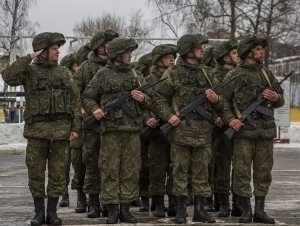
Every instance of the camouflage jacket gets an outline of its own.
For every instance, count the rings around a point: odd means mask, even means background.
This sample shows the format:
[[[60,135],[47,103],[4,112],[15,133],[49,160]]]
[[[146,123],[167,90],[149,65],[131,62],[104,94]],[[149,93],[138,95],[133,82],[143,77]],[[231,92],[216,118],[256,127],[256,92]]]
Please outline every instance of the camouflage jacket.
[[[135,71],[137,75],[136,78],[130,66],[127,67],[115,66],[110,60],[106,66],[100,69],[89,83],[82,95],[82,103],[85,110],[88,114],[92,114],[96,110],[100,108],[105,112],[105,105],[106,103],[115,99],[124,93],[139,87],[141,85],[147,84],[145,80],[139,71]],[[119,131],[138,132],[142,129],[143,116],[143,111],[148,107],[149,97],[145,95],[145,104],[140,104],[132,99],[127,102],[127,105],[138,114],[132,119],[122,108],[118,107],[114,112],[114,120],[111,120],[109,115],[106,115],[104,119],[101,122],[101,132]]]
[[[217,85],[219,82],[215,79],[211,68],[203,65],[202,63],[192,65],[187,63],[181,58],[179,58],[176,65],[172,66],[166,70],[163,76],[167,78],[156,88],[154,98],[154,104],[158,109],[157,113],[164,121],[168,121],[170,117],[195,99],[211,87],[202,70],[203,69],[206,73],[213,86]],[[196,147],[209,146],[211,142],[211,132],[212,126],[209,121],[205,119],[197,113],[193,112],[189,116],[189,123],[184,119],[182,119],[180,124],[171,131],[168,136],[169,141],[174,143]],[[201,106],[209,112],[213,112],[216,109],[220,109],[224,106],[221,96],[217,104],[212,104],[208,101]]]
[[[253,102],[255,101],[257,95],[265,89],[270,87],[270,86],[262,71],[263,65],[260,64],[250,65],[242,61],[238,66],[230,71],[225,78],[224,81],[236,75],[240,76],[223,89],[224,102],[223,117],[223,121],[228,124],[232,120],[237,117],[237,111],[235,110],[233,102],[236,102],[237,108],[241,112]],[[235,138],[258,139],[270,139],[276,137],[276,127],[274,117],[265,116],[255,111],[251,116],[251,117],[256,126],[251,126],[247,120],[244,121],[244,125],[239,132],[235,132]],[[278,108],[284,105],[283,90],[280,86],[276,91],[279,96],[278,102],[273,103],[269,101],[266,101],[261,104],[270,109]],[[274,85],[277,81],[271,71],[265,68],[264,69],[268,76],[271,85]]]
[[[105,66],[107,62],[107,60],[103,60],[99,57],[92,53],[89,59],[81,64],[80,66],[74,75],[74,79],[80,90],[81,95],[86,88],[88,84],[92,79],[99,69]],[[94,124],[93,126],[89,128],[89,130],[93,130],[95,132],[99,132],[99,126],[98,124]],[[83,125],[83,129],[87,129],[84,127]]]
[[[51,63],[47,61],[36,58],[30,66],[31,60],[29,56],[25,56],[16,61],[4,71],[3,78],[6,83],[11,86],[16,86],[23,85],[25,92],[26,108],[24,112],[24,118],[25,122],[24,133],[25,138],[62,139],[68,139],[71,130],[79,133],[81,126],[80,99],[79,91],[74,81],[70,72],[67,68],[57,65],[57,63]]]
[[[226,76],[226,75],[230,70],[225,68],[221,65],[219,65],[213,70],[214,72],[215,77],[219,82],[223,82],[223,81]]]

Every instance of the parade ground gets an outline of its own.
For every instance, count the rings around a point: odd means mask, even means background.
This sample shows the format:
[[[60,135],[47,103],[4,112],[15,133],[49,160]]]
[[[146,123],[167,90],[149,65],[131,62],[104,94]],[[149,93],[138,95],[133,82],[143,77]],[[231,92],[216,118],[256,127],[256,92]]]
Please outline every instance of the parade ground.
[[[274,155],[273,180],[269,194],[266,199],[266,212],[271,216],[275,218],[277,225],[300,225],[300,151],[296,144],[295,146],[281,144],[275,146]],[[25,163],[25,151],[20,149],[19,150],[0,152],[0,225],[10,226],[22,226],[29,225],[34,213],[33,201],[27,183],[28,183],[27,170]],[[70,207],[58,207],[58,216],[62,219],[63,225],[100,225],[105,224],[105,218],[90,219],[86,217],[86,213],[77,214],[73,211],[76,206],[76,191],[69,189],[70,195]],[[138,225],[175,225],[174,218],[157,218],[151,213],[138,213],[138,207],[132,207],[131,210],[138,220]],[[221,218],[217,217],[217,213],[212,213],[218,223],[213,225],[244,225],[237,223],[239,218],[235,217]],[[191,205],[188,209],[188,220],[187,225],[207,225],[202,223],[192,223],[193,208]],[[254,211],[254,197],[252,200],[252,207]],[[73,177],[73,169],[70,176]],[[249,225],[261,225],[253,223]],[[167,197],[165,200],[167,206]]]

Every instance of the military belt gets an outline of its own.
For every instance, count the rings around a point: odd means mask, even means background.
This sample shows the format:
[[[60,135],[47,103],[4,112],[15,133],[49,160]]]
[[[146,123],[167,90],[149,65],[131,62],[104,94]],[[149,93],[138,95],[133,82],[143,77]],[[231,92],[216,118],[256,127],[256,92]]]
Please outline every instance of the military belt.
[[[67,114],[53,114],[37,115],[33,116],[33,122],[50,122],[59,120],[64,119],[71,119],[71,115],[66,113]]]
[[[196,112],[190,112],[188,115],[188,116],[190,119],[199,120],[209,120],[207,119],[201,115]]]

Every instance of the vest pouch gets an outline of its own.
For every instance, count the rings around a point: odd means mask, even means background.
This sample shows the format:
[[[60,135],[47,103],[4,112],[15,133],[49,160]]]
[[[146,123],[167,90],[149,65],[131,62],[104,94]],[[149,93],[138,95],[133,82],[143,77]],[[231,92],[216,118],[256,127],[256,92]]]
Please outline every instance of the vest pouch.
[[[48,78],[38,78],[38,89],[41,90],[46,90],[48,86]]]
[[[59,89],[55,89],[53,92],[54,101],[55,111],[57,113],[61,113],[66,112],[65,107],[63,92],[63,91]]]
[[[33,118],[28,109],[25,109],[23,116],[23,118],[26,124],[32,124],[33,120],[31,119]]]
[[[33,92],[31,93],[30,94],[30,98],[28,98],[29,100],[30,109],[29,107],[28,109],[32,115],[36,115],[40,113],[40,106],[38,92]]]
[[[51,98],[50,91],[44,90],[46,91],[39,91],[39,108],[40,106],[39,113],[42,114],[48,114],[50,110],[50,100]]]
[[[275,122],[272,120],[265,120],[262,122],[262,126],[264,129],[275,128],[276,126]]]
[[[63,92],[64,100],[65,108],[66,112],[70,113],[71,112],[73,113],[71,109],[71,98],[70,91],[68,90],[64,90]]]
[[[122,122],[125,122],[123,116],[123,110],[120,108],[116,108],[114,112],[114,119],[115,120],[111,121],[109,115],[106,116],[104,120],[105,124],[105,127],[108,128],[118,128]]]

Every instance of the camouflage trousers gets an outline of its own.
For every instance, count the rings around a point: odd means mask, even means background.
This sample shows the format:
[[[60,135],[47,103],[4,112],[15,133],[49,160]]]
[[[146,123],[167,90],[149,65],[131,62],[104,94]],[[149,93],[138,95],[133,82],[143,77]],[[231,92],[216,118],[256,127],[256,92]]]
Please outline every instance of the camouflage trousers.
[[[73,178],[71,182],[71,189],[77,190],[78,189],[82,189],[84,185],[85,174],[86,168],[84,163],[83,162],[82,155],[83,151],[82,148],[71,148],[71,158],[72,166],[74,170],[74,174]]]
[[[250,187],[251,179],[251,165],[253,165],[253,182],[254,188],[253,195],[263,197],[267,195],[272,179],[271,171],[273,166],[273,139],[249,140],[251,139],[234,139],[233,158],[233,168],[234,172],[233,177],[233,192],[236,194],[241,196],[252,197],[251,186]]]
[[[150,181],[149,190],[149,196],[162,195],[168,194],[169,195],[173,195],[173,179],[172,170],[173,170],[170,157],[170,150],[171,148],[169,143],[166,138],[165,142],[156,142],[156,139],[151,139],[148,151],[149,152],[148,156],[149,166],[149,177]],[[164,136],[163,134],[160,135]]]
[[[215,156],[215,170],[214,174],[215,178],[214,181],[215,185],[214,190],[215,193],[223,193],[230,194],[231,186],[231,179],[230,175],[231,169],[231,164],[233,149],[233,140],[231,140],[224,134],[223,130],[219,130],[217,137],[214,141]]]
[[[52,141],[44,139],[34,138],[27,138],[26,157],[26,163],[28,170],[29,181],[28,184],[33,197],[47,197],[45,196],[58,197],[64,195],[66,192],[66,180],[65,176],[67,160],[68,156],[69,148],[69,140],[54,140]],[[45,194],[45,174],[47,162],[48,160],[48,179],[47,190]]]
[[[140,141],[139,133],[133,132],[123,132],[108,132],[101,135],[101,148],[99,165],[101,174],[101,193],[100,197],[102,205],[109,204],[129,203],[134,200],[139,196],[138,179],[139,181],[139,171],[141,166]]]
[[[71,148],[69,148],[67,160],[66,170],[65,174],[66,182],[66,186],[67,188],[70,182],[70,176],[71,160]]]
[[[191,179],[190,183],[191,189],[191,196],[200,195],[204,197],[211,197],[211,188],[208,182],[208,165],[212,158],[212,154],[211,147],[193,147],[175,144],[171,143],[171,159],[173,166],[173,193],[177,196],[188,196],[188,171],[190,170]]]
[[[139,174],[139,196],[144,196],[148,197],[148,188],[150,183],[149,176],[148,156],[149,141],[146,140],[141,138],[141,168]]]
[[[86,167],[84,183],[84,192],[88,194],[100,194],[101,184],[100,173],[98,163],[100,154],[100,133],[96,132],[92,130],[84,130],[83,141],[84,142],[83,149],[83,161]]]

